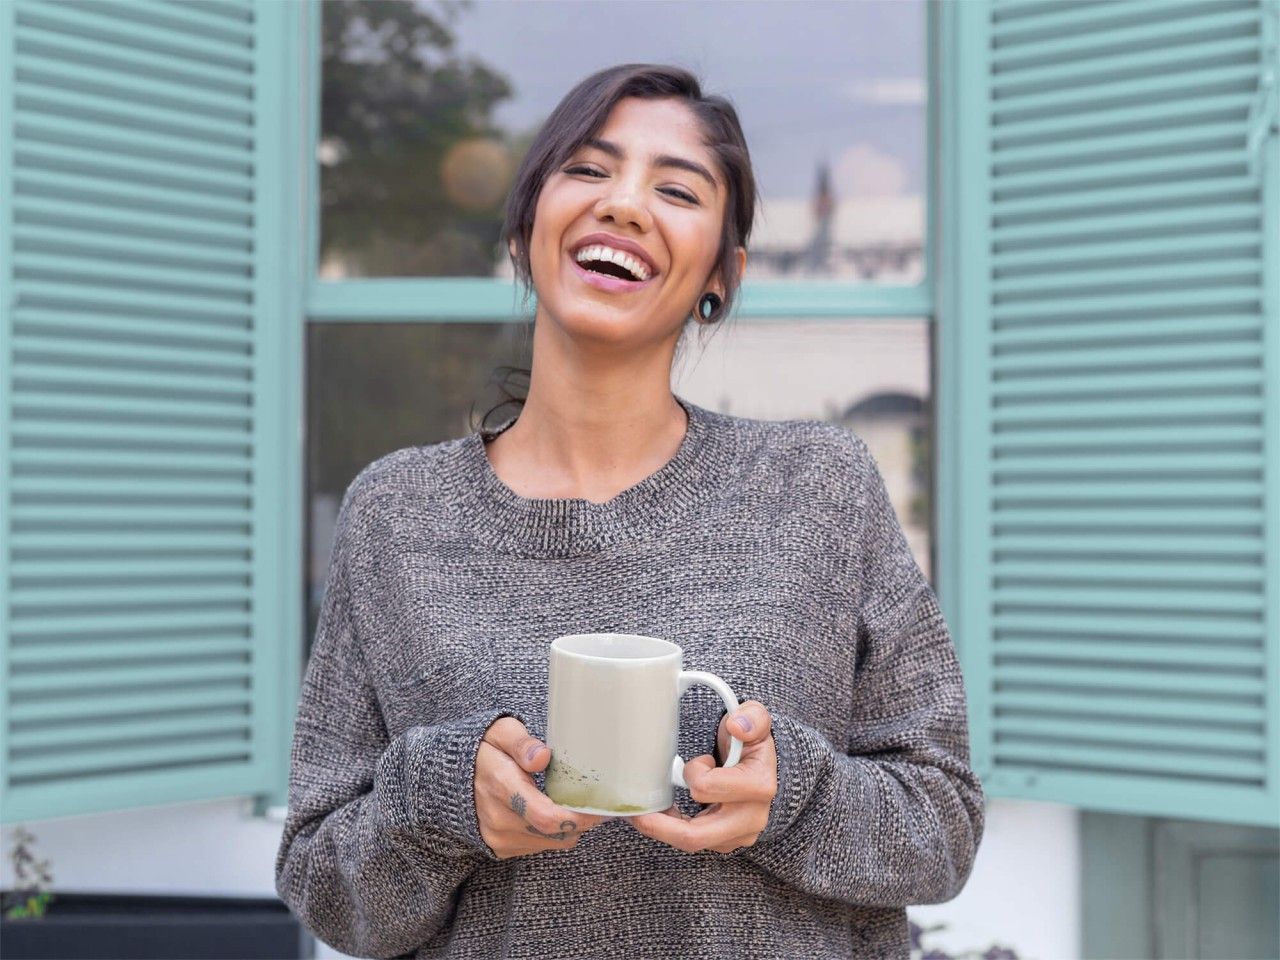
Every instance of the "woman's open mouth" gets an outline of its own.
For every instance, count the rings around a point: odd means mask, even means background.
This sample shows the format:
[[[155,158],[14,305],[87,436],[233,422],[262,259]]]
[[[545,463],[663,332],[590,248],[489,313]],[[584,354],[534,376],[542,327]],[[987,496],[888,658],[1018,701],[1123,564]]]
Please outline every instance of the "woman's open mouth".
[[[572,268],[586,284],[600,290],[613,293],[637,291],[650,285],[657,275],[641,280],[634,279],[626,269],[617,264],[599,261],[589,261],[586,265],[579,263],[571,253],[569,257]]]

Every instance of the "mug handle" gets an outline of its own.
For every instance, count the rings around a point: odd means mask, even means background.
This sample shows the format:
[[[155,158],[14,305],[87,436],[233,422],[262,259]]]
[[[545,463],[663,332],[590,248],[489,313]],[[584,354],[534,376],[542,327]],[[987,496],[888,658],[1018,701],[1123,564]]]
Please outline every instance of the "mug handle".
[[[701,671],[682,671],[678,674],[677,697],[681,697],[693,684],[702,684],[713,688],[722,698],[730,713],[737,710],[740,705],[739,699],[727,683],[712,673]],[[731,767],[739,763],[744,741],[731,735],[731,745],[726,759],[721,767],[725,768]],[[672,763],[672,784],[687,789],[689,788],[683,777],[685,762],[678,754]]]

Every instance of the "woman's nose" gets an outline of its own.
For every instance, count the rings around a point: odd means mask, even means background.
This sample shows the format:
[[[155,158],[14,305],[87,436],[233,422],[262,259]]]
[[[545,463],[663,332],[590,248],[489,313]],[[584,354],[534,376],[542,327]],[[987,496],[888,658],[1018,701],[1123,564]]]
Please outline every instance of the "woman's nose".
[[[646,230],[650,227],[651,216],[645,204],[640,200],[637,187],[620,185],[610,191],[597,203],[596,212],[601,219],[612,219],[616,222],[630,223],[642,230]]]

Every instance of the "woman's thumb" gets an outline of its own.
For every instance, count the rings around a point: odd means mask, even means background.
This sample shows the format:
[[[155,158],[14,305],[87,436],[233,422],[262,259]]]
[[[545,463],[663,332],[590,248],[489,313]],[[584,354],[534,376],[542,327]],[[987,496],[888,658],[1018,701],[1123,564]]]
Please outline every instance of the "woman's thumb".
[[[550,761],[551,750],[540,740],[532,735],[524,723],[517,716],[505,715],[492,722],[485,733],[485,739],[516,761],[521,768],[529,772],[538,772]]]
[[[542,770],[550,760],[551,750],[536,737],[530,735],[519,742],[516,754],[517,761],[524,770],[531,772],[537,772]]]

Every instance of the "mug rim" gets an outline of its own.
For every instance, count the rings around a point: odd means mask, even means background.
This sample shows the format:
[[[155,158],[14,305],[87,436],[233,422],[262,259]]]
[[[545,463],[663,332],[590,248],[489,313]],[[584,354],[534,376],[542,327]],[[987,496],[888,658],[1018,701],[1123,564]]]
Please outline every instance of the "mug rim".
[[[639,634],[611,631],[598,631],[594,632],[582,632],[563,635],[554,639],[551,644],[551,649],[562,655],[584,660],[618,664],[641,664],[661,662],[665,660],[679,658],[683,652],[681,646],[662,638]],[[653,656],[637,657],[610,657],[578,652],[560,646],[560,641],[586,637],[601,637],[599,636],[626,637],[655,642],[669,648],[667,652]]]

